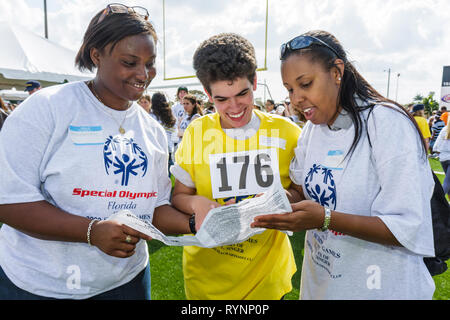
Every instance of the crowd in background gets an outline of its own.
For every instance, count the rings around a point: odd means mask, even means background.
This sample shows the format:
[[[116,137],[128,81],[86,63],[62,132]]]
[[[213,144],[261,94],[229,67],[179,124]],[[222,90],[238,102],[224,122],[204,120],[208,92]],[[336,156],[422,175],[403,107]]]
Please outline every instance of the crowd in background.
[[[204,100],[196,94],[190,93],[187,87],[180,86],[177,91],[174,101],[170,100],[166,93],[162,92],[156,92],[152,94],[145,94],[138,100],[138,104],[143,108],[165,128],[169,144],[169,169],[173,162],[173,156],[187,126],[194,120],[204,115],[210,114],[215,112],[214,104]],[[425,105],[411,103],[404,106],[414,117],[423,136],[429,153],[428,157],[438,159],[441,163],[446,176],[450,175],[447,171],[448,165],[450,161],[450,140],[448,126],[448,112],[446,107],[442,106],[437,110],[433,110],[431,114],[425,114]],[[254,103],[254,108],[268,113],[286,117],[302,128],[306,122],[304,116],[293,108],[288,98],[283,101],[277,102],[271,99],[266,100],[264,105]],[[20,101],[16,102],[4,101],[0,96],[0,130],[7,117],[20,103]],[[39,81],[27,81],[25,90],[31,95],[41,88]],[[450,187],[447,176],[444,190],[448,195]],[[440,143],[436,145],[441,132],[444,132],[439,139]]]

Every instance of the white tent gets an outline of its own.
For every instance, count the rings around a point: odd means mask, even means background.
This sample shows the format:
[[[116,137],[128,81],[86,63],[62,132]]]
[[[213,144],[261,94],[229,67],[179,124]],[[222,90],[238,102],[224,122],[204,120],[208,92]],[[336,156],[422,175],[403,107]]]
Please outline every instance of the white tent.
[[[68,49],[20,27],[13,26],[5,22],[0,22],[0,60],[0,72],[3,76],[3,82],[8,79],[15,80],[24,80],[13,82],[11,86],[22,87],[27,80],[37,80],[46,83],[61,83],[65,81],[74,81],[91,79],[94,75],[87,73],[82,73],[75,67],[74,63],[76,52]]]
[[[10,89],[0,90],[0,98],[4,99],[3,100],[22,101],[26,99],[29,95],[28,93],[24,91],[17,90],[14,87]]]

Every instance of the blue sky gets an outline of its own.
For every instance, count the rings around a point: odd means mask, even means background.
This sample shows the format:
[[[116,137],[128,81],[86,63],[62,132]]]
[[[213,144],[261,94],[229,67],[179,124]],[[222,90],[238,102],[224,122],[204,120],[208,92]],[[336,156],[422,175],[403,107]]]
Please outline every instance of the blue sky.
[[[280,63],[278,59],[280,44],[295,36],[312,29],[322,29],[333,33],[341,42],[359,71],[382,95],[387,93],[388,74],[387,70],[391,68],[390,98],[398,98],[399,103],[409,103],[417,93],[425,95],[434,90],[439,97],[443,65],[450,65],[450,38],[446,33],[450,28],[450,1],[444,0],[269,0],[267,71],[258,72],[259,82],[266,82],[274,99],[279,101],[287,96],[279,72]],[[197,79],[164,81],[163,65],[165,60],[167,78],[192,74],[192,54],[201,41],[214,34],[222,32],[237,32],[247,37],[255,46],[260,67],[264,65],[265,52],[264,47],[266,0],[209,0],[166,0],[166,53],[163,52],[163,29],[162,0],[145,0],[137,1],[121,0],[123,4],[143,6],[147,8],[161,40],[158,44],[158,74],[152,85],[157,86],[176,85],[180,83],[195,83]],[[77,52],[86,27],[93,15],[111,1],[69,0],[48,0],[49,39]],[[1,0],[0,5],[0,19],[29,29],[39,34],[44,35],[43,0]],[[262,86],[256,93],[256,97],[264,97]],[[166,89],[171,97],[173,89]]]

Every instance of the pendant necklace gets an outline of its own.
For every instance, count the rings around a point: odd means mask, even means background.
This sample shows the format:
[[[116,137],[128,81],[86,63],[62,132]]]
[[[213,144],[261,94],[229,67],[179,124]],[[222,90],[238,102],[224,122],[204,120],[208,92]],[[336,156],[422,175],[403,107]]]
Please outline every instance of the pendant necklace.
[[[126,118],[128,111],[131,106],[131,102],[130,101],[124,117],[121,123],[119,123],[115,117],[109,112],[107,111],[108,114],[112,117],[119,127],[118,132],[123,135],[127,131],[123,128],[123,124]],[[104,105],[109,108],[98,95],[95,89],[93,80],[92,80],[88,82],[88,86],[90,86],[95,97]]]

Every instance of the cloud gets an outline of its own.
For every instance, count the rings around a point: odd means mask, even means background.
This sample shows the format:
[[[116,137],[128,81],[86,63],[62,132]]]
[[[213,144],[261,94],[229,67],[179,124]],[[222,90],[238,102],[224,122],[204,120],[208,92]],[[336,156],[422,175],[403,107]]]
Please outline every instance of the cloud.
[[[400,73],[398,94],[400,102],[407,103],[418,93],[427,94],[430,90],[439,93],[443,65],[450,65],[450,38],[446,33],[450,28],[450,20],[447,16],[450,11],[450,2],[446,0],[323,0],[319,1],[301,0],[269,0],[269,11],[267,65],[269,70],[258,74],[259,79],[268,83],[272,95],[275,100],[285,99],[286,93],[279,74],[279,48],[282,43],[308,30],[321,29],[331,32],[338,38],[359,70],[380,93],[386,93],[387,81],[387,69],[391,68],[391,98],[396,90],[396,74]],[[200,42],[212,35],[222,32],[237,32],[248,38],[256,47],[258,64],[263,67],[265,58],[265,0],[239,0],[217,1],[192,0],[188,1],[166,0],[166,52],[165,57],[167,76],[192,75],[192,55]],[[50,39],[77,52],[89,22],[96,12],[107,5],[110,1],[71,0],[59,1],[49,0],[47,4],[49,9],[49,31]],[[32,0],[0,1],[0,20],[7,20],[43,35],[44,31],[42,1]],[[163,49],[163,19],[162,0],[124,1],[128,5],[139,5],[147,8],[159,36],[157,65],[159,74],[153,84],[164,85],[198,81],[194,79],[175,81],[163,81],[164,54]],[[257,95],[262,96],[265,92],[259,89]]]

